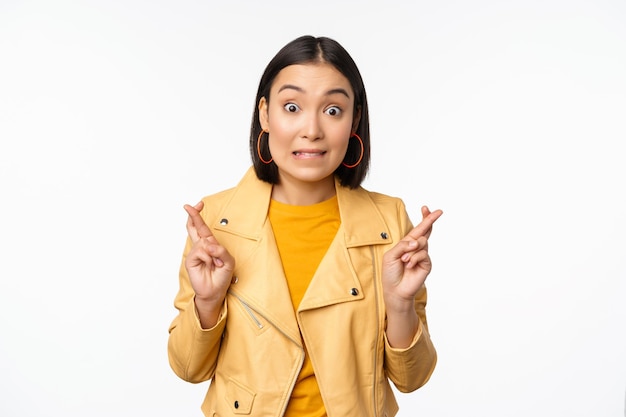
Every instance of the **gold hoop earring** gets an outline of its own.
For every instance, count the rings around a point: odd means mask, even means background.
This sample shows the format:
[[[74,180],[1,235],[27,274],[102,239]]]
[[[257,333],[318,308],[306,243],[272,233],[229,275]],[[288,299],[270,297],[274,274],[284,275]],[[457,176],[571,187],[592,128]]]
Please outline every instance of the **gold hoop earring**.
[[[257,150],[258,156],[261,162],[267,165],[268,164],[270,164],[273,160],[273,158],[270,158],[269,161],[264,160],[261,154],[260,144],[263,133],[267,133],[263,130],[260,131],[257,141]],[[268,135],[268,139],[269,138],[269,134],[267,131]]]
[[[354,168],[360,164],[362,160],[364,153],[364,145],[362,140],[358,134],[354,133],[353,133],[350,138],[356,137],[358,140],[360,144],[361,150],[360,155],[356,163],[355,163],[351,165],[347,164],[345,162],[341,162],[343,163],[341,164],[347,168]]]

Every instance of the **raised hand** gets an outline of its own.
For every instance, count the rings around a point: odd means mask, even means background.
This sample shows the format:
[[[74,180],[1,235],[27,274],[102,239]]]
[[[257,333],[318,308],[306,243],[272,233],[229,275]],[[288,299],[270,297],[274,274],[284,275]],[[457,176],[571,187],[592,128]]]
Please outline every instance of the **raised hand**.
[[[221,246],[207,225],[199,214],[203,207],[203,201],[194,206],[185,205],[184,209],[189,215],[186,226],[188,233],[193,245],[185,260],[185,264],[192,287],[195,293],[195,301],[202,325],[206,328],[212,326],[217,320],[217,316],[231,282],[235,261],[225,248]]]
[[[414,228],[395,246],[386,253],[383,258],[382,271],[383,286],[385,299],[388,309],[397,306],[403,309],[412,304],[417,293],[422,286],[432,267],[428,251],[428,239],[432,231],[432,225],[443,213],[440,209],[431,213],[427,206],[422,206],[422,221]]]

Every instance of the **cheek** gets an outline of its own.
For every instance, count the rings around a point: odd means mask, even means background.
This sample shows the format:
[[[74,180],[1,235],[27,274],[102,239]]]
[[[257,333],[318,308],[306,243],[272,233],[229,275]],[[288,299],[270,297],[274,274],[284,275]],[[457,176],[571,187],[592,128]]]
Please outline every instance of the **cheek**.
[[[291,141],[292,135],[287,124],[281,123],[272,123],[270,127],[269,141],[270,147],[275,149],[281,147],[287,146]]]
[[[269,123],[269,142],[270,152],[271,152],[277,155],[283,151],[288,149],[293,137],[293,127],[282,118],[278,118],[274,117]]]
[[[351,124],[344,124],[340,126],[336,126],[336,129],[333,130],[333,138],[336,146],[347,150],[349,144],[351,133]]]
[[[349,146],[349,133],[342,132],[337,132],[337,134],[333,136],[332,140],[329,138],[329,147],[333,150],[332,154],[334,159],[339,163],[343,160],[345,156]]]
[[[270,111],[268,113],[268,126],[271,134],[278,136],[286,135],[290,133],[294,130],[295,126],[292,120],[285,116],[282,108],[278,109],[270,107]]]

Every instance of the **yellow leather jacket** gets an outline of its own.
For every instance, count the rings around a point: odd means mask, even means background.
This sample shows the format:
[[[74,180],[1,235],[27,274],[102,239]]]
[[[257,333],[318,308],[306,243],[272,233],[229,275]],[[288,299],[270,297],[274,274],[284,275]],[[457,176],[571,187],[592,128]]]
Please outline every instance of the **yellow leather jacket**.
[[[401,200],[360,189],[352,190],[335,183],[342,225],[317,270],[295,315],[270,224],[267,218],[272,186],[258,179],[251,168],[236,187],[205,198],[202,216],[218,240],[236,259],[233,281],[227,295],[219,321],[213,329],[201,329],[194,305],[194,292],[183,264],[191,245],[188,239],[180,270],[180,289],[174,302],[179,313],[170,326],[168,353],[171,367],[180,378],[193,383],[212,380],[201,408],[206,416],[282,416],[303,362],[304,354],[303,340],[312,361],[328,417],[395,416],[398,408],[389,380],[402,392],[412,392],[427,382],[436,364],[436,353],[428,333],[425,313],[426,289],[422,287],[414,304],[421,321],[412,345],[405,349],[390,348],[385,335],[385,311],[381,281],[381,262],[383,254],[402,238],[412,227]]]

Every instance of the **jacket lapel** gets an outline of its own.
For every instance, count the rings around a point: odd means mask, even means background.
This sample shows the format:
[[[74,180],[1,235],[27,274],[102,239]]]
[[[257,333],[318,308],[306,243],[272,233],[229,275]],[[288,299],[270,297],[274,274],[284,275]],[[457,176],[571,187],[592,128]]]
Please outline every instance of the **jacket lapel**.
[[[216,231],[231,234],[239,237],[232,250],[236,252],[236,268],[237,282],[228,290],[299,344],[300,334],[271,226],[267,216],[273,186],[257,179],[254,169],[250,168],[235,190],[211,228]],[[326,254],[322,260],[299,306],[299,311],[321,307],[342,302],[355,301],[363,298],[362,284],[350,260],[349,249],[367,245],[391,244],[394,240],[385,221],[369,193],[362,188],[351,190],[343,187],[336,181],[336,189],[341,220],[341,225]],[[358,295],[353,295],[354,288]]]
[[[258,180],[252,167],[248,171],[234,191],[232,196],[212,226],[213,230],[234,235],[239,238],[232,244],[232,253],[236,260],[235,274],[237,278],[231,286],[229,291],[279,329],[295,342],[301,345],[301,339],[282,265],[270,223],[267,217],[272,188],[270,184]]]
[[[325,256],[322,260],[302,300],[298,310],[302,311],[348,301],[356,301],[363,298],[362,285],[351,261],[348,249],[364,246],[393,243],[393,239],[385,221],[368,192],[362,188],[351,190],[343,187],[336,181],[336,189],[341,219],[341,225]]]
[[[282,265],[271,226],[268,220],[263,227],[262,235],[249,257],[236,269],[238,279],[236,284],[231,285],[230,291],[279,329],[300,346],[300,334]]]
[[[345,244],[344,237],[344,229],[341,225],[337,234],[331,244],[326,254],[322,259],[299,306],[298,311],[303,311],[343,302],[359,300],[363,297],[362,287],[357,274],[350,261],[348,251]],[[353,295],[353,291],[356,291],[356,295]]]

